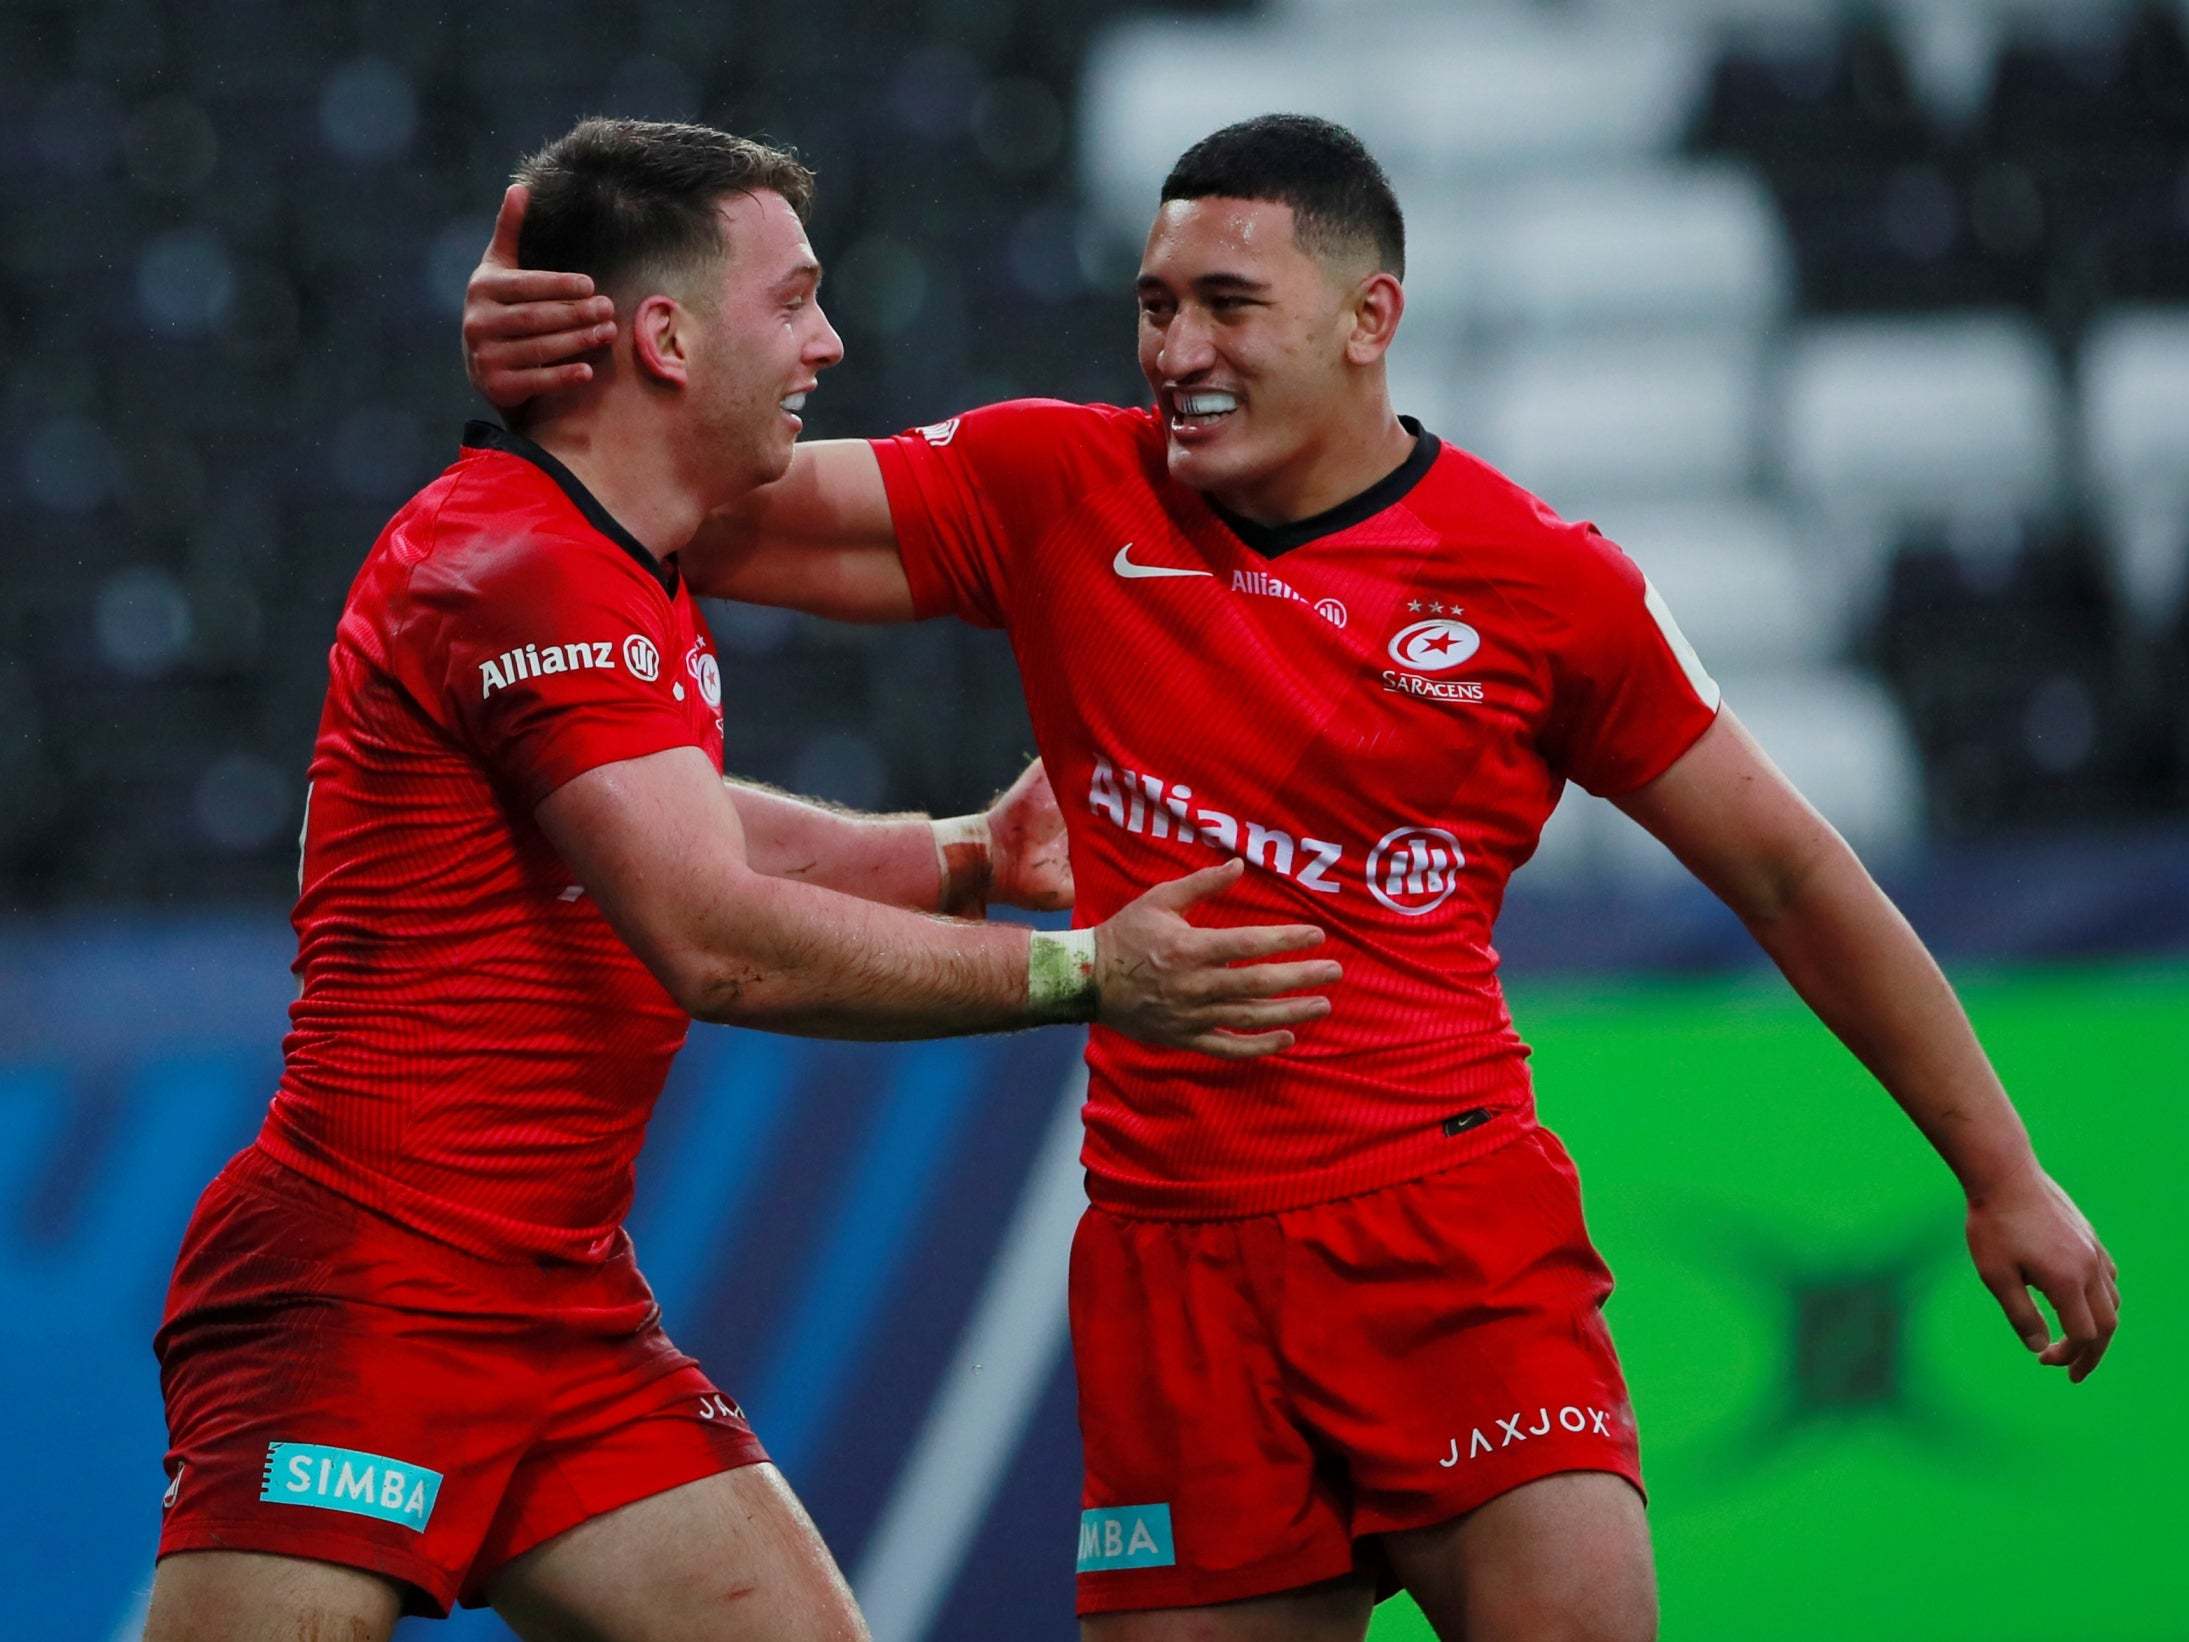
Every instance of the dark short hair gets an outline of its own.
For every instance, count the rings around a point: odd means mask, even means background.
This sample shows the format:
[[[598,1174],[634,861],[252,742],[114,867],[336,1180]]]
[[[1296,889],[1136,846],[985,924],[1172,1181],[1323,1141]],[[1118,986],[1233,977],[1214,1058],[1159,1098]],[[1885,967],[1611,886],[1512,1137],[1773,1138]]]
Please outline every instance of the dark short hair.
[[[812,199],[813,175],[791,152],[699,124],[590,117],[522,161],[515,178],[530,190],[518,250],[520,266],[588,274],[603,291],[638,274],[665,279],[726,252],[716,204],[727,195],[772,189],[804,219]]]
[[[1354,133],[1332,122],[1301,114],[1267,114],[1228,125],[1196,143],[1178,159],[1162,186],[1161,201],[1222,197],[1287,204],[1293,212],[1296,237],[1304,250],[1323,256],[1371,249],[1378,268],[1404,278],[1404,225],[1397,199],[1382,168]]]

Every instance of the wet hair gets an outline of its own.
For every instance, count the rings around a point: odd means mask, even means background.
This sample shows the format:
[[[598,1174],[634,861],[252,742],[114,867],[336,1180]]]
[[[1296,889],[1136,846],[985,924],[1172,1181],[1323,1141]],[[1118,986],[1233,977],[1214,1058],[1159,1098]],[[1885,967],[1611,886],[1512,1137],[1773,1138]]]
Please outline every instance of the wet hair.
[[[588,274],[604,292],[639,277],[667,283],[727,254],[717,203],[727,195],[771,190],[781,195],[803,221],[813,199],[813,175],[791,152],[699,124],[590,117],[525,159],[514,177],[530,190],[517,253],[520,266]]]
[[[1296,239],[1304,251],[1323,257],[1370,253],[1379,269],[1404,278],[1404,224],[1398,201],[1382,168],[1352,131],[1324,119],[1301,114],[1265,114],[1227,126],[1195,143],[1179,158],[1161,187],[1161,201],[1221,197],[1280,203],[1292,208]]]

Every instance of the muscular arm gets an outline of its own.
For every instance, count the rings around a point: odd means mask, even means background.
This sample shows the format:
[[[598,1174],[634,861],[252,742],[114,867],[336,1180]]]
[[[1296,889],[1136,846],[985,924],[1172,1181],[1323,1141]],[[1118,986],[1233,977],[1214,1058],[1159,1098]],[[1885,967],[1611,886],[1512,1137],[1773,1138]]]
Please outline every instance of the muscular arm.
[[[1068,1017],[1029,991],[1030,931],[1020,926],[969,923],[921,915],[753,869],[736,803],[703,752],[686,746],[592,768],[553,791],[534,812],[548,838],[613,927],[684,1009],[699,1018],[790,1033],[873,1039],[928,1038],[1000,1030]],[[1295,1041],[1288,1027],[1328,1013],[1326,998],[1284,994],[1339,978],[1329,961],[1260,962],[1320,942],[1321,931],[1310,926],[1195,927],[1184,909],[1238,881],[1237,860],[1156,886],[1096,929],[1090,971],[1095,1018],[1140,1039],[1236,1059],[1276,1052]]]
[[[543,829],[617,931],[687,1010],[699,1018],[802,1034],[884,1039],[947,1036],[1031,1024],[1025,993],[1028,934],[1024,929],[947,922],[758,870],[747,853],[739,806],[697,749],[679,749],[598,767],[560,787],[536,811]]]
[[[1916,935],[1837,833],[1807,804],[1728,710],[1670,770],[1620,805],[1658,838],[1736,913],[1811,1008],[1879,1080],[1952,1169],[1968,1197],[1968,1239],[1981,1274],[2024,1339],[2079,1380],[2095,1367],[2113,1331],[2117,1301],[2112,1264],[2074,1204],[2042,1172],[2020,1119],[1944,975]],[[2051,1345],[2023,1284],[2034,1284],[2053,1302],[2067,1337]]]
[[[744,829],[747,861],[757,872],[819,885],[887,905],[960,917],[982,917],[990,902],[1041,911],[1071,908],[1075,898],[1066,829],[1042,762],[1036,759],[984,812],[934,821],[923,815],[871,816],[842,811],[747,782],[726,782]]]
[[[848,812],[789,795],[761,784],[732,779],[725,782],[741,827],[748,866],[762,876],[789,879],[885,905],[920,912],[941,911],[942,878],[932,819],[923,814],[873,815]]]
[[[1811,1008],[1895,1097],[1972,1195],[2033,1164],[2028,1137],[1947,981],[1917,937],[1837,832],[1795,791],[1728,709],[1680,762],[1620,806],[1661,841],[1736,913]]]
[[[679,559],[695,590],[703,595],[785,606],[848,621],[880,623],[912,620],[914,611],[878,462],[871,446],[861,439],[799,444],[787,474],[710,517]]]

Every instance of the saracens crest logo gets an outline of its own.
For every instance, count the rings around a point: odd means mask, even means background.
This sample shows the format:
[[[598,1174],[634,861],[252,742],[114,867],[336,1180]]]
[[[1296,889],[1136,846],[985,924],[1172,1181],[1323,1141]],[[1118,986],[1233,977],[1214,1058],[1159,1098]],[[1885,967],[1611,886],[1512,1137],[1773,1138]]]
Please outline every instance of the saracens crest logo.
[[[1480,648],[1480,634],[1471,626],[1454,618],[1433,618],[1412,623],[1399,631],[1389,642],[1388,653],[1399,665],[1424,673],[1447,672],[1472,658]]]
[[[1481,648],[1481,636],[1475,628],[1460,619],[1457,606],[1446,612],[1441,602],[1430,601],[1430,609],[1441,613],[1407,624],[1390,639],[1386,652],[1399,666],[1381,670],[1380,681],[1385,690],[1423,700],[1459,704],[1480,704],[1484,699],[1484,686],[1479,679],[1458,680],[1430,675],[1446,674],[1474,657]],[[1410,608],[1418,611],[1422,604],[1416,600]]]
[[[721,685],[719,665],[715,657],[699,642],[695,642],[684,657],[687,674],[693,679],[703,701],[711,709],[719,709],[721,702]]]

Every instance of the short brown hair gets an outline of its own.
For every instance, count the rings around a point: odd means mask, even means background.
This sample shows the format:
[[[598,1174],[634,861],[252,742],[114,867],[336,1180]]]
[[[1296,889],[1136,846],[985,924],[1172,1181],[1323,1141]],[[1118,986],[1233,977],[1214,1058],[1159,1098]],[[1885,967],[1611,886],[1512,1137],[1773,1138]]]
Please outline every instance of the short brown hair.
[[[602,291],[638,275],[664,279],[726,253],[716,204],[726,195],[769,190],[781,194],[803,221],[812,201],[813,175],[791,152],[699,124],[592,117],[524,159],[514,178],[530,190],[518,247],[520,266],[588,274]]]

